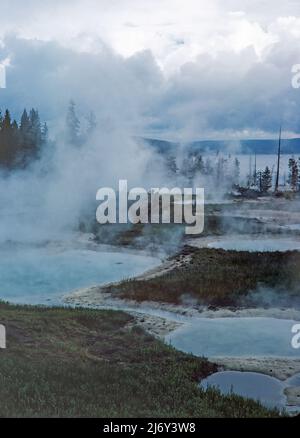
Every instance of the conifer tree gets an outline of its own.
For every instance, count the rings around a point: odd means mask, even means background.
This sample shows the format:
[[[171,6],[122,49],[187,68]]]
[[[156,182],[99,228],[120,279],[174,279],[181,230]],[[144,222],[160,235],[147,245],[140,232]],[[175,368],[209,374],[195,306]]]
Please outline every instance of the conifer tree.
[[[298,189],[298,185],[299,171],[297,163],[297,162],[293,157],[289,159],[288,167],[289,165],[289,177],[288,181],[292,190],[295,191]]]
[[[69,104],[69,106],[66,119],[66,128],[67,132],[66,133],[67,141],[72,144],[78,146],[80,143],[80,122],[76,114],[75,105],[74,101],[72,99]]]
[[[89,136],[93,134],[97,126],[96,117],[93,111],[91,111],[88,116],[87,119],[88,126],[87,127],[87,135]]]
[[[271,171],[267,165],[265,169],[262,173],[261,178],[261,188],[262,192],[268,192],[269,190],[272,186],[272,175]]]
[[[0,114],[0,167],[8,169],[19,167],[25,167],[33,160],[38,159],[42,145],[46,142],[47,136],[46,124],[41,130],[41,124],[38,111],[34,109],[31,110],[29,115],[25,108],[21,117],[20,126],[14,119],[12,122],[9,110],[6,110],[4,117]]]
[[[42,144],[46,144],[48,140],[48,131],[49,133],[48,127],[46,122],[44,122],[41,132],[41,138]]]
[[[238,185],[239,184],[240,172],[240,163],[238,159],[236,157],[234,161],[233,177],[234,183]]]
[[[1,132],[1,152],[0,159],[3,166],[9,168],[12,166],[13,162],[13,131],[10,114],[9,110],[6,110],[4,117],[2,121]]]

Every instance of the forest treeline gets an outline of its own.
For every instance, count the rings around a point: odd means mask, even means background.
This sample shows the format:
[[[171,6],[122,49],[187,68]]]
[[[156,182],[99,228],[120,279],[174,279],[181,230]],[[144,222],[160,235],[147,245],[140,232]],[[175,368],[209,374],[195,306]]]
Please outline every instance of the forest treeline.
[[[5,169],[24,168],[33,160],[37,159],[39,156],[43,145],[47,142],[48,134],[48,128],[46,123],[42,124],[37,109],[32,109],[28,112],[25,108],[23,112],[19,124],[15,119],[12,120],[10,112],[8,108],[3,115],[0,110],[0,167]]]
[[[15,119],[12,119],[10,111],[7,109],[3,114],[0,110],[0,168],[8,170],[12,170],[18,168],[25,168],[32,162],[40,157],[45,144],[50,143],[48,139],[48,127],[46,122],[41,122],[38,110],[32,108],[29,112],[25,108],[18,123]],[[86,129],[82,129],[79,118],[76,113],[75,104],[71,99],[66,116],[64,134],[64,141],[76,147],[80,147],[90,138],[96,127],[96,120],[92,111],[86,118]]]
[[[175,155],[167,154],[166,160],[168,172],[170,177],[183,177],[188,180],[190,185],[195,181],[209,181],[216,190],[222,189],[229,192],[233,189],[250,189],[262,193],[268,193],[275,185],[274,181],[276,176],[273,168],[267,165],[264,169],[258,169],[255,164],[251,169],[248,174],[241,178],[240,173],[240,164],[239,159],[231,155],[225,156],[218,152],[205,157],[200,152],[189,153],[178,163]],[[300,191],[300,158],[291,157],[288,162],[287,177],[283,184],[279,185],[281,190],[290,190],[294,192]]]
[[[213,184],[216,190],[222,189],[226,191],[237,189],[243,185],[240,175],[240,164],[239,159],[231,155],[226,157],[218,152],[205,158],[201,153],[188,154],[178,166],[175,156],[168,155],[167,162],[168,171],[170,176],[182,176],[189,181],[190,184],[200,178],[200,181],[209,179],[210,184]],[[272,186],[272,172],[268,166],[263,170],[255,169],[246,176],[244,183],[247,188],[254,188],[262,193],[267,193]]]
[[[166,162],[167,172],[171,178],[181,176],[191,183],[201,177],[209,178],[216,189],[222,188],[226,190],[237,189],[244,187],[253,189],[262,193],[266,193],[272,188],[274,179],[273,170],[268,166],[261,170],[256,168],[256,164],[242,183],[240,176],[240,161],[232,155],[226,157],[219,153],[205,157],[200,153],[188,152],[179,164],[175,156],[169,151],[163,154]],[[12,118],[8,108],[3,114],[0,109],[0,169],[12,170],[18,168],[25,168],[33,161],[40,157],[44,146],[48,143],[48,127],[46,122],[41,122],[38,110],[32,108],[29,112],[25,108],[19,122]],[[71,100],[69,104],[65,120],[64,141],[76,147],[80,147],[90,139],[97,126],[95,115],[92,111],[86,118],[84,130],[76,113],[75,103]],[[300,158],[291,157],[288,164],[288,177],[284,185],[293,191],[300,191]]]

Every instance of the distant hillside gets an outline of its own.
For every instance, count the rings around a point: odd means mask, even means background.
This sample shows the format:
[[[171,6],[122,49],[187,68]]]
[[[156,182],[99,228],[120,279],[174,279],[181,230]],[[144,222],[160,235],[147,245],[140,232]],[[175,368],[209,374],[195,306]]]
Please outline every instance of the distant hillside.
[[[277,153],[278,144],[278,140],[264,139],[257,140],[242,140],[238,141],[212,140],[195,141],[188,144],[187,149],[206,152],[209,151],[225,151],[246,154],[252,153],[263,154],[272,154]],[[163,140],[145,138],[144,141],[156,149],[160,153],[170,153],[178,147],[179,143],[171,142]],[[300,138],[295,138],[291,139],[282,139],[282,154],[300,154]]]
[[[163,154],[165,153],[169,153],[176,149],[178,147],[179,143],[171,142],[163,140],[154,139],[150,138],[143,138],[144,141],[151,146],[158,152]]]

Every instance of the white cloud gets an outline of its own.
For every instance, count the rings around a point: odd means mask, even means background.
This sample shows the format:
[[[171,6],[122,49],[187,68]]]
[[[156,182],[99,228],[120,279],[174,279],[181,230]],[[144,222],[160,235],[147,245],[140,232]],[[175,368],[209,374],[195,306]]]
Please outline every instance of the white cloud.
[[[300,5],[294,1],[286,1],[283,8],[281,1],[233,0],[224,1],[218,0],[184,0],[111,0],[55,0],[45,3],[35,0],[29,0],[25,3],[20,0],[1,0],[0,32],[15,32],[24,38],[55,39],[68,46],[96,51],[100,49],[102,40],[123,56],[130,56],[138,51],[150,49],[159,63],[168,71],[177,67],[203,53],[213,54],[225,49],[240,50],[252,45],[258,54],[275,41],[282,32],[294,32],[295,37],[299,37],[299,24],[296,17],[300,14]]]
[[[278,0],[231,0],[225,1],[181,0],[54,0],[41,5],[41,1],[1,0],[0,26],[5,47],[0,50],[0,58],[10,56],[11,66],[8,70],[8,88],[1,101],[17,110],[26,105],[39,106],[50,118],[61,111],[70,97],[74,97],[85,111],[90,108],[98,110],[100,117],[113,117],[126,124],[136,133],[187,138],[226,135],[261,135],[276,132],[281,119],[289,132],[300,132],[298,110],[300,93],[291,88],[291,65],[300,62],[300,3],[290,0],[284,3]],[[17,34],[19,38],[5,36],[10,32]]]

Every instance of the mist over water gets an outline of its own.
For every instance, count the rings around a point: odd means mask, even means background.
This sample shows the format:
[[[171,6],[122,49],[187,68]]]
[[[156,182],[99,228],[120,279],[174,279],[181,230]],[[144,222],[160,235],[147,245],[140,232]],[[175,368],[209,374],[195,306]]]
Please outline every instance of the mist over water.
[[[99,251],[86,248],[70,247],[62,245],[30,247],[16,244],[0,249],[1,262],[0,267],[0,276],[1,280],[0,291],[1,299],[16,303],[27,304],[39,304],[56,305],[62,303],[62,298],[64,294],[78,288],[88,287],[105,283],[122,280],[142,273],[146,270],[157,266],[161,259],[139,254],[132,254],[103,250]]]
[[[154,153],[146,149],[142,143],[135,140],[127,133],[117,129],[107,130],[103,129],[95,134],[89,142],[80,147],[76,147],[57,139],[55,145],[46,145],[53,148],[52,152],[46,151],[40,160],[35,162],[26,170],[15,170],[8,174],[0,174],[0,200],[1,204],[0,219],[1,223],[0,232],[0,242],[10,241],[27,242],[47,241],[53,239],[64,239],[77,230],[80,220],[88,215],[93,221],[96,209],[96,192],[101,187],[111,187],[117,189],[119,179],[127,179],[129,187],[139,185],[146,186],[150,185],[151,180],[157,184],[163,174],[159,167],[161,163],[156,158]]]
[[[214,357],[230,356],[231,357],[257,357],[261,356],[278,357],[299,357],[299,352],[291,347],[291,328],[297,321],[263,317],[228,318],[195,318],[188,324],[167,335],[166,340],[179,350],[199,356]]]
[[[82,220],[93,223],[96,211],[96,193],[99,187],[111,187],[117,189],[120,178],[128,179],[128,185],[145,185],[158,179],[159,166],[150,166],[156,159],[155,154],[147,151],[142,142],[136,141],[124,130],[114,128],[98,130],[89,141],[78,147],[57,138],[53,144],[49,142],[40,159],[24,170],[14,170],[0,175],[0,259],[1,299],[19,303],[42,304],[56,304],[61,302],[63,293],[79,288],[120,280],[140,274],[160,263],[160,258],[116,252],[108,252],[100,248],[91,247],[87,239],[80,241],[79,226]]]

